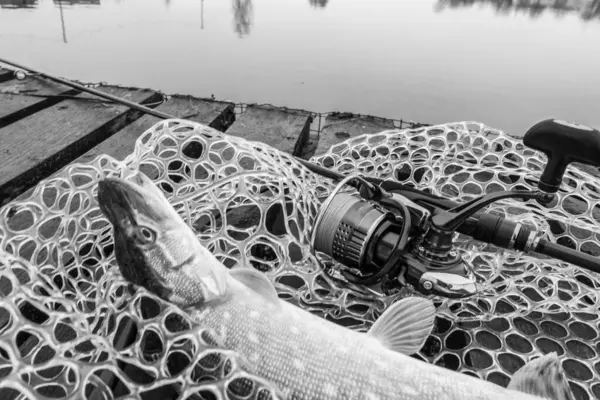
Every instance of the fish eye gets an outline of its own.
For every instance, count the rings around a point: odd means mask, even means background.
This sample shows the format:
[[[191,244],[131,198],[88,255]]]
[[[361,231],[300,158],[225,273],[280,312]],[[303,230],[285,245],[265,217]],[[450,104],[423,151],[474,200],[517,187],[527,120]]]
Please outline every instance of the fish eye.
[[[139,243],[143,245],[153,244],[156,240],[156,232],[151,229],[145,226],[139,226],[136,231],[136,235],[135,236]]]

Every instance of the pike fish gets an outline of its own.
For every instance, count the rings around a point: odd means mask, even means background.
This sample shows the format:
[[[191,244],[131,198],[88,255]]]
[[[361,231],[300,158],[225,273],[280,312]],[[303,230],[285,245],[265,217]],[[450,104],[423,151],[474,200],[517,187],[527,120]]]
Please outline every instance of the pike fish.
[[[434,327],[435,307],[430,300],[419,297],[407,297],[392,304],[378,319],[367,333],[357,332],[321,318],[278,298],[275,288],[264,274],[246,267],[228,269],[201,244],[192,230],[169,203],[160,189],[145,174],[137,173],[132,179],[106,178],[99,182],[98,197],[100,209],[113,226],[116,259],[122,275],[133,284],[139,285],[192,314],[215,332],[220,344],[241,354],[253,372],[276,385],[285,398],[292,400],[345,400],[354,399],[377,400],[572,400],[573,396],[556,353],[551,353],[533,360],[516,372],[508,388],[410,357],[421,348]]]

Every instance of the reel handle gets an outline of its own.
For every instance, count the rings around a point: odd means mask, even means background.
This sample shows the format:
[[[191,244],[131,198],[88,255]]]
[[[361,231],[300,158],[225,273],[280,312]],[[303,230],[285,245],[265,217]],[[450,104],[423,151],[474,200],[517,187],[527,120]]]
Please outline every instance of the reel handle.
[[[530,148],[543,152],[549,158],[537,187],[547,193],[556,193],[560,186],[564,174],[568,165],[574,161],[593,166],[600,166],[600,131],[593,128],[556,119],[546,119],[532,126],[525,134],[523,138],[523,143]]]

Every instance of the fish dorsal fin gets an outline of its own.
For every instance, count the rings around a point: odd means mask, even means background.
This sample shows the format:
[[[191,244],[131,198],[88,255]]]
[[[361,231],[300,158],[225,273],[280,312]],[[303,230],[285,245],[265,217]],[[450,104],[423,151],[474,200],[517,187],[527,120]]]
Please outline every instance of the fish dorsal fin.
[[[507,388],[518,391],[534,395],[549,400],[574,400],[574,396],[568,383],[563,369],[556,352],[552,352],[529,362],[526,364],[514,374]]]
[[[435,320],[435,307],[432,301],[421,297],[409,297],[400,300],[393,304],[378,318],[369,331],[368,334],[374,337],[383,345],[391,350],[408,355],[414,354],[420,350],[433,329]]]
[[[238,281],[242,283],[260,295],[266,300],[271,303],[280,306],[280,301],[276,290],[270,280],[263,274],[253,269],[245,268],[236,268],[231,270],[230,271],[231,275]]]

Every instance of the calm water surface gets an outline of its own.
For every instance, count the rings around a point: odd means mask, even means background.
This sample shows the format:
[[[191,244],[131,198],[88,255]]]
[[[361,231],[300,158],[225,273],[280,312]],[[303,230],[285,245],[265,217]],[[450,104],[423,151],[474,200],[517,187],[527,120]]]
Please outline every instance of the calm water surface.
[[[255,102],[302,108],[321,112],[340,110],[433,123],[475,119],[518,135],[539,119],[554,116],[600,127],[600,0],[515,1],[471,0],[93,0],[86,1],[28,0],[0,0],[0,56],[58,75],[79,80],[155,88],[170,93],[184,93],[243,102]]]

